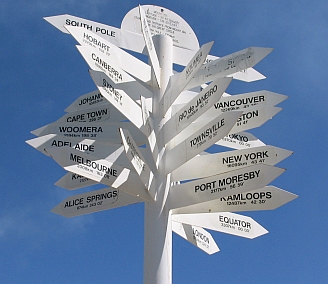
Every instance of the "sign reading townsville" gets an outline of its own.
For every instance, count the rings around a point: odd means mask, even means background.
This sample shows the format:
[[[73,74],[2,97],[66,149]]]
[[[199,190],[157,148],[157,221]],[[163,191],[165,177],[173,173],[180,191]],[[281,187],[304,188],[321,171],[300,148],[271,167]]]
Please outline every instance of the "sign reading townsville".
[[[271,48],[251,47],[220,57],[210,54],[214,42],[205,43],[200,46],[197,37],[188,23],[175,13],[162,7],[151,5],[143,5],[133,9],[126,14],[119,28],[70,15],[61,15],[44,18],[61,31],[71,35],[78,43],[77,49],[90,68],[89,73],[97,89],[82,95],[70,104],[59,119],[31,132],[38,137],[25,141],[42,153],[52,158],[68,172],[57,181],[56,185],[71,191],[102,183],[103,189],[73,193],[54,208],[52,212],[67,217],[84,215],[143,202],[145,207],[145,225],[144,284],[172,284],[172,231],[209,255],[219,251],[214,236],[205,229],[252,239],[269,232],[252,218],[231,212],[273,210],[293,200],[298,196],[268,184],[284,172],[277,164],[291,155],[291,151],[266,144],[247,131],[260,126],[280,112],[281,108],[276,106],[288,97],[265,90],[233,95],[227,93],[228,86],[235,80],[250,82],[265,78],[253,67],[271,52]],[[132,55],[129,51],[147,54],[149,59],[146,63]],[[224,152],[207,151],[214,144],[229,148]],[[173,64],[185,66],[182,72],[173,71]]]

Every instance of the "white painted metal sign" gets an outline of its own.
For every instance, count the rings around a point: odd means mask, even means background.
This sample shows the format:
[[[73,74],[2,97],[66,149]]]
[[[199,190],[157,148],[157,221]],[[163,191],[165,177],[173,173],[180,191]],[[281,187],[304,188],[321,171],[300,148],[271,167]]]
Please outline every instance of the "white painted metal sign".
[[[93,51],[103,54],[105,58],[109,59],[116,62],[122,69],[144,82],[150,81],[151,77],[151,73],[150,66],[142,61],[131,55],[110,42],[99,36],[91,31],[86,30],[82,28],[67,26],[65,26],[68,32],[83,46],[87,46]],[[101,67],[104,68],[104,66]]]
[[[188,136],[180,143],[172,149],[166,154],[166,173],[169,173],[186,162],[224,137],[230,130],[238,118],[241,114],[241,112],[236,111],[232,112],[225,113],[214,119],[208,123],[201,129]]]
[[[237,133],[229,134],[220,140],[215,143],[217,145],[226,147],[234,149],[246,149],[250,148],[255,147],[265,146],[265,143],[264,143],[253,135],[249,133],[245,132],[241,132]]]
[[[271,52],[273,48],[265,48],[251,47],[232,54],[228,55],[203,65],[199,71],[188,84],[185,89],[189,89],[203,84],[212,81],[217,78],[221,78],[226,76],[231,75],[237,72],[254,66]]]
[[[110,105],[108,101],[103,97],[99,90],[95,90],[95,91],[85,94],[81,96],[65,109],[65,112],[70,112],[81,111],[89,108],[101,106],[106,106]]]
[[[66,174],[55,183],[55,185],[68,190],[74,190],[97,184],[97,182],[95,181],[80,175],[73,173],[69,172]]]
[[[113,188],[105,188],[103,189],[89,192],[73,196],[67,198],[51,210],[54,213],[67,217],[72,217],[107,210],[124,206],[137,203],[144,201],[143,200],[135,196],[126,193],[122,190],[117,189]]]
[[[132,172],[128,169],[110,162],[106,160],[97,158],[71,148],[50,148],[46,150],[58,164],[62,166],[66,170],[86,177],[103,184],[116,188],[126,183],[127,192],[145,199],[149,199],[149,196],[136,173]]]
[[[175,75],[170,78],[169,87],[162,98],[163,105],[162,110],[162,114],[164,115],[183,90],[187,89],[186,86],[190,80],[191,80],[201,67],[207,56],[214,42],[210,42],[203,45],[197,52],[182,72]]]
[[[175,46],[182,47],[183,49],[198,50],[199,46],[197,38],[193,31],[189,25],[185,20],[175,13],[165,8],[154,5],[141,5],[142,9],[145,11],[145,15],[147,19],[148,25],[152,36],[158,34],[163,34],[172,38],[173,44]],[[121,25],[121,29],[125,31],[129,31],[133,33],[142,34],[140,22],[139,18],[140,18],[139,14],[138,7],[136,7],[128,12],[125,16],[123,20]]]
[[[127,156],[146,188],[154,199],[156,198],[155,185],[154,180],[154,175],[149,166],[146,162],[145,159],[141,153],[139,148],[133,139],[131,135],[128,130],[120,129],[123,145]]]
[[[187,162],[172,172],[171,177],[172,181],[190,180],[193,179],[206,177],[222,173],[257,164],[275,165],[289,156],[294,152],[277,147],[269,146],[261,146],[263,147],[258,147],[241,150],[230,151],[213,154],[197,156]]]
[[[210,85],[193,98],[171,117],[163,126],[162,130],[165,134],[166,141],[169,141],[182,131],[186,127],[190,125],[191,123],[204,114],[207,110],[211,108],[213,104],[219,100],[223,93],[231,82],[231,78],[220,78],[211,83]],[[215,116],[213,116],[209,119],[211,119]]]
[[[30,132],[37,136],[41,136],[51,134],[57,134],[68,138],[95,139],[115,144],[121,143],[121,138],[119,132],[119,127],[124,128],[129,130],[133,134],[138,145],[146,144],[146,137],[135,126],[128,122],[108,122],[104,121],[99,123],[98,122],[92,123],[57,123],[55,122],[47,125]]]
[[[102,95],[139,129],[143,126],[142,115],[141,107],[132,99],[121,89],[120,90],[120,85],[114,84],[114,82],[107,76],[102,72],[90,70],[90,74],[95,83]]]
[[[276,187],[272,186],[265,186],[265,187],[250,191],[231,195],[214,200],[181,208],[174,209],[172,214],[192,214],[197,213],[230,212],[259,211],[262,210],[272,210],[277,208],[297,198],[298,196],[294,194]]]
[[[264,234],[268,233],[268,231],[251,218],[237,214],[225,212],[218,213],[213,213],[191,214],[177,214],[172,215],[172,220],[178,222],[191,225],[202,227],[220,232],[234,235],[246,238],[252,239],[260,236]]]
[[[170,193],[170,205],[172,209],[178,208],[209,201],[233,194],[236,194],[264,187],[284,172],[284,169],[263,164],[262,164],[252,166],[205,178],[185,183],[172,186]]]
[[[210,255],[215,253],[219,251],[219,249],[216,243],[211,234],[202,228],[194,226],[187,224],[183,224],[178,222],[172,221],[172,230],[177,234],[208,254]]]

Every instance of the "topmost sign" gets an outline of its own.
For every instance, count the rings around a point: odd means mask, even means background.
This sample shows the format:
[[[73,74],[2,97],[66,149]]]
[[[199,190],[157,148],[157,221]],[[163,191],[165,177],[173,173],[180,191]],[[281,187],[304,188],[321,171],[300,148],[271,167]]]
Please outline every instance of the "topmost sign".
[[[199,50],[199,45],[198,40],[195,34],[191,28],[185,20],[175,13],[167,9],[158,6],[150,5],[143,5],[142,7],[145,12],[150,31],[152,35],[161,34],[167,35],[172,38],[173,44],[175,46],[184,48],[192,50]],[[124,30],[139,34],[142,34],[141,26],[140,21],[140,17],[138,7],[136,7],[128,12],[125,16],[121,24],[121,29]]]

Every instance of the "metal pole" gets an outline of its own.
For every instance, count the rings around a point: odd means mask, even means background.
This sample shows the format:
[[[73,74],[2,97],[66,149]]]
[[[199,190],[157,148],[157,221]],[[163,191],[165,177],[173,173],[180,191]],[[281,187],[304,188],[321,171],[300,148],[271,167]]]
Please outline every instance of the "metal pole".
[[[172,238],[171,219],[170,212],[166,205],[166,200],[170,183],[170,176],[164,176],[164,165],[160,162],[158,173],[156,176],[157,197],[155,202],[145,202],[144,253],[144,284],[172,284]],[[159,102],[164,93],[170,77],[172,75],[173,55],[173,46],[171,38],[163,35],[155,35],[153,40],[159,59],[161,70],[161,84],[160,88],[154,88],[153,103],[153,113],[155,132],[159,124],[162,119]],[[164,145],[163,141],[158,137],[158,146],[159,150],[163,149]]]

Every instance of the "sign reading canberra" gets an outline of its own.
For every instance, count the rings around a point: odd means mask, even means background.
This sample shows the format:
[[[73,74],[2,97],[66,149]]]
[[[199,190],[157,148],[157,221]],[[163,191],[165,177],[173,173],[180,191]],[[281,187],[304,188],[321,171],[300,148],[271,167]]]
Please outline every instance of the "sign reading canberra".
[[[290,156],[293,152],[275,146],[267,145],[248,131],[261,126],[283,109],[277,106],[288,96],[264,90],[233,95],[225,93],[234,80],[250,82],[266,78],[253,67],[271,52],[273,48],[250,47],[221,57],[209,54],[214,45],[213,41],[200,45],[194,32],[185,20],[170,10],[154,5],[139,5],[127,13],[119,28],[70,15],[61,15],[44,18],[61,31],[72,36],[78,42],[77,49],[89,67],[90,80],[98,88],[75,99],[58,119],[31,132],[38,137],[25,141],[32,147],[55,160],[67,173],[54,184],[74,192],[50,211],[68,218],[112,209],[142,202],[145,208],[144,284],[172,284],[172,231],[208,255],[221,251],[215,241],[217,232],[252,239],[269,232],[252,218],[231,212],[274,210],[298,197],[294,194],[269,184],[286,170],[275,165]],[[131,52],[142,53],[148,56],[147,62],[136,57]],[[184,67],[181,72],[173,70],[174,63]],[[105,188],[94,190],[88,187],[103,184]],[[225,147],[229,150],[220,152],[213,145]],[[213,235],[205,229],[216,231]],[[77,191],[85,187],[83,193]]]

